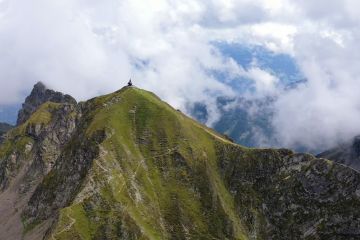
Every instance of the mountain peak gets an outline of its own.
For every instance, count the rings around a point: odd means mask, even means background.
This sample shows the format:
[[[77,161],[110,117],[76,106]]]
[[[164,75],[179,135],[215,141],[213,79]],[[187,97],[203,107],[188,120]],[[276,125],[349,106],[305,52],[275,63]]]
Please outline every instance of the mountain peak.
[[[179,112],[151,92],[134,87],[125,87],[115,92],[94,98],[77,105],[61,104],[49,102],[38,107],[26,123],[15,128],[0,148],[1,167],[0,172],[0,212],[4,213],[0,218],[0,239],[95,239],[281,239],[285,236],[290,239],[314,238],[321,239],[345,236],[358,239],[360,223],[360,173],[342,165],[323,159],[317,159],[307,154],[297,154],[285,149],[249,149],[228,141],[219,134]],[[50,90],[41,91],[41,84],[32,93],[25,101],[33,107],[51,93],[57,94]],[[16,216],[9,220],[2,216]],[[18,237],[14,237],[11,231],[16,231]],[[14,202],[16,207],[7,207]],[[13,195],[6,195],[10,190]]]
[[[43,82],[40,81],[36,83],[33,88],[33,92],[35,90],[45,92],[47,88]]]
[[[69,95],[64,94],[47,88],[44,83],[40,82],[37,82],[34,86],[30,94],[25,100],[18,114],[17,125],[19,125],[27,121],[27,119],[32,115],[30,114],[34,113],[39,106],[48,101],[56,103],[65,103],[76,104],[76,100],[72,97]]]

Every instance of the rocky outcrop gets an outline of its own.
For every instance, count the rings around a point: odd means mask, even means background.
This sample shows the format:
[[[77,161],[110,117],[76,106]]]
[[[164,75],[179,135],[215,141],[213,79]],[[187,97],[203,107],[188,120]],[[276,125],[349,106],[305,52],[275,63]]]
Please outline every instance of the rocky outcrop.
[[[319,154],[317,157],[326,158],[348,166],[360,171],[360,136],[357,136],[352,139],[354,140],[347,142],[349,143],[340,144],[339,146]]]
[[[26,174],[30,179],[39,176],[44,176],[51,169],[65,144],[68,142],[76,128],[77,116],[77,107],[73,105],[64,104],[53,106],[50,102],[32,116],[27,123],[23,125],[10,134],[4,144],[10,147],[9,151],[4,151],[4,155],[9,154],[9,156],[2,159],[0,163],[0,190],[5,190],[11,181],[11,178],[17,175],[22,168],[27,165]],[[37,117],[46,113],[51,114],[51,119],[47,124],[41,121],[37,122]]]
[[[59,209],[63,208],[69,205],[74,199],[82,185],[94,159],[99,156],[99,148],[98,146],[104,138],[104,134],[101,132],[96,133],[92,138],[88,139],[78,132],[69,142],[66,147],[66,151],[63,151],[55,163],[53,168],[38,187],[32,195],[24,212],[23,216],[28,220],[24,223],[35,221],[46,220],[56,215]]]
[[[56,104],[48,102],[44,104],[34,112],[26,122],[7,134],[5,141],[0,147],[0,212],[2,217],[0,217],[0,239],[22,239],[22,236],[25,231],[22,220],[21,213],[26,206],[36,187],[51,170],[58,159],[65,146],[69,141],[75,131],[79,115],[78,109],[76,105],[66,104]],[[41,239],[38,234],[32,239]]]
[[[65,95],[60,92],[57,92],[46,88],[46,86],[41,82],[37,82],[39,83],[35,84],[31,93],[25,100],[18,114],[17,125],[19,125],[26,122],[26,120],[30,117],[32,113],[34,113],[39,106],[48,101],[51,102],[57,103],[61,103],[76,104],[76,100],[72,97],[69,95]]]
[[[227,161],[220,162],[223,175],[231,192],[233,192],[239,213],[251,229],[255,225],[261,226],[262,239],[360,239],[360,211],[356,210],[360,207],[360,174],[353,170],[325,159],[319,159],[307,154],[295,154],[288,150],[267,150],[259,151],[255,150],[249,155],[243,153],[235,147],[218,149]],[[225,157],[228,152],[233,152],[230,159]],[[252,206],[249,210],[248,206]]]

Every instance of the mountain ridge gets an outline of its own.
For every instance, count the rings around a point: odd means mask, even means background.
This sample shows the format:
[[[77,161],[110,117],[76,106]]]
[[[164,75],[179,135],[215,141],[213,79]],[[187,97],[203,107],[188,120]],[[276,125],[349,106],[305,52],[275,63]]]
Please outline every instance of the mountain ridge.
[[[66,94],[62,94],[61,92],[57,92],[47,88],[42,82],[37,82],[34,86],[30,94],[26,99],[18,113],[17,124],[16,123],[17,126],[24,123],[31,115],[37,108],[43,104],[48,101],[56,103],[65,103],[76,104],[76,100],[72,97],[71,96]]]
[[[118,91],[80,103],[61,103],[45,102],[25,122],[9,132],[8,137],[0,148],[0,209],[0,228],[0,239],[11,236],[27,239],[244,239],[309,239],[336,236],[340,239],[360,237],[360,174],[344,166],[306,154],[297,154],[287,149],[250,149],[233,143],[217,133],[174,109],[152,93],[133,87],[125,87]],[[3,209],[6,199],[14,199],[14,209]],[[10,216],[7,220],[1,217]]]

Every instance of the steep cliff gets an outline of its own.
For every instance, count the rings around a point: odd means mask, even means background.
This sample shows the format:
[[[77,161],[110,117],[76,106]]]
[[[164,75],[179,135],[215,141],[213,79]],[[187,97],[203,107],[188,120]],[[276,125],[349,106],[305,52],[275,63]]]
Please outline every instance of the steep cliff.
[[[17,124],[18,125],[25,123],[26,121],[31,115],[35,111],[36,111],[39,106],[48,101],[55,103],[63,103],[76,104],[76,100],[69,95],[65,95],[60,92],[57,92],[49,89],[41,82],[37,82],[39,83],[35,84],[33,89],[30,95],[26,98],[24,104],[23,102],[22,107],[18,113]]]
[[[250,149],[234,144],[219,134],[175,110],[152,93],[133,87],[126,87],[114,93],[95,98],[83,103],[58,103],[48,102],[40,106],[25,123],[10,131],[6,140],[0,147],[0,239],[73,239],[356,239],[360,238],[360,174],[351,169],[325,159],[318,159],[310,155],[294,153],[285,149]]]

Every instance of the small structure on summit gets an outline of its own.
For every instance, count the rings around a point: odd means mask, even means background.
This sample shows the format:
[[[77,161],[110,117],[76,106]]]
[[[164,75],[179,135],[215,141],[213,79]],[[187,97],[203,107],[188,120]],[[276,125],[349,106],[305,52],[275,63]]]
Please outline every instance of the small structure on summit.
[[[130,79],[127,85],[130,87],[133,86],[131,78]]]

